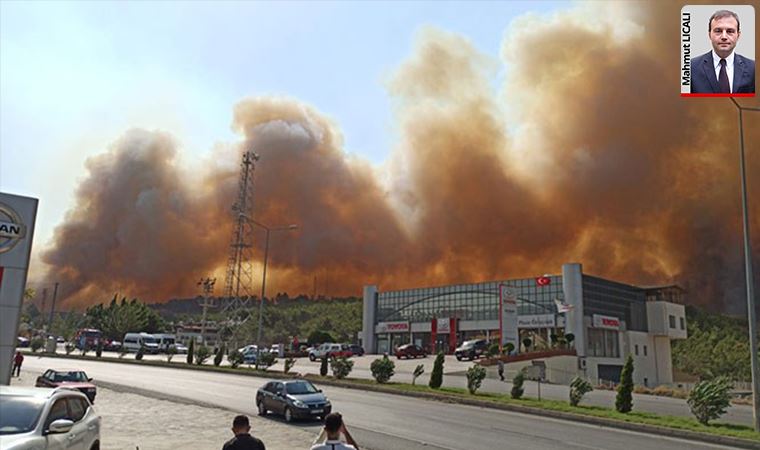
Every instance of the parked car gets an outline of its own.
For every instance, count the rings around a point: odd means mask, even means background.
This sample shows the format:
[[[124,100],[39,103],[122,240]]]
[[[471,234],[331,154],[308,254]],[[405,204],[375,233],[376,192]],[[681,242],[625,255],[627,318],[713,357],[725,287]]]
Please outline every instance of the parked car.
[[[309,359],[312,361],[325,357],[329,358],[338,357],[349,357],[353,355],[347,344],[326,343],[309,352]]]
[[[355,344],[351,344],[348,346],[353,355],[362,356],[363,356],[365,352],[363,348],[359,345]]]
[[[405,358],[409,359],[410,358],[427,357],[427,352],[423,348],[417,345],[413,344],[407,344],[397,347],[395,352],[395,356],[399,359]]]
[[[485,355],[489,344],[487,340],[483,339],[476,340],[464,341],[461,346],[455,349],[455,355],[458,360],[467,359],[472,360],[481,357]]]
[[[257,345],[253,344],[249,345],[247,345],[238,349],[238,351],[242,354],[244,354],[252,350],[254,351],[257,349]]]
[[[331,403],[322,392],[322,390],[317,388],[308,380],[297,379],[286,381],[270,381],[257,391],[256,398],[256,404],[259,415],[263,416],[271,412],[278,414],[282,414],[287,422],[291,422],[297,418],[322,418],[331,412]]]
[[[63,336],[59,336],[56,338],[56,342],[59,343],[65,343],[65,338]]]
[[[96,387],[92,382],[92,378],[88,378],[84,371],[78,370],[71,370],[49,369],[42,375],[37,378],[35,387],[65,387],[78,390],[87,396],[90,402],[94,403],[95,397],[97,392]]]
[[[30,341],[29,339],[24,337],[18,336],[17,339],[17,347],[21,348],[24,347],[30,347]]]
[[[151,334],[143,332],[138,333],[126,333],[123,340],[123,350],[130,352],[137,352],[142,348],[145,353],[154,354],[158,354],[160,350],[157,340]]]
[[[177,354],[187,354],[189,350],[188,351],[188,347],[180,343],[175,343],[170,345],[171,348],[174,348]]]
[[[0,402],[2,409],[0,416],[0,448],[7,450],[38,449],[100,449],[100,431],[101,419],[86,396],[75,390],[61,388],[52,390],[36,388],[9,386],[1,386],[0,391]]]
[[[106,340],[104,344],[103,350],[110,351],[117,351],[121,350],[123,344],[119,341],[113,340]]]

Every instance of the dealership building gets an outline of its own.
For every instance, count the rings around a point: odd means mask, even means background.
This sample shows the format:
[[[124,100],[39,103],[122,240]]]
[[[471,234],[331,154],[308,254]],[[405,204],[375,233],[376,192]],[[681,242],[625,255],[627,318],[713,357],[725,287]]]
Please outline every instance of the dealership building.
[[[581,263],[563,264],[561,274],[541,277],[382,292],[375,286],[364,286],[362,342],[367,353],[386,353],[403,344],[414,343],[432,352],[442,351],[450,355],[456,346],[469,339],[483,338],[499,342],[501,326],[502,289],[509,289],[516,298],[519,342],[530,338],[530,347],[519,344],[516,354],[543,350],[540,362],[527,360],[524,364],[540,364],[547,381],[565,383],[578,374],[593,380],[618,381],[625,359],[630,354],[634,360],[634,383],[652,386],[673,383],[671,340],[687,338],[683,299],[685,291],[676,285],[649,287],[639,287],[582,273]],[[570,344],[557,343],[570,333],[574,338]],[[560,351],[552,351],[558,347],[571,347]]]

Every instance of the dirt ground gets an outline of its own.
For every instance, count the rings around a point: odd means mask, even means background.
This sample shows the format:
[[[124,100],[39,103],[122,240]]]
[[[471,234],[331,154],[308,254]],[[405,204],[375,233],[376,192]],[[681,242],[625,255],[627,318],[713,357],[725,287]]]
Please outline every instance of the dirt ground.
[[[221,449],[224,443],[233,436],[230,430],[232,421],[236,413],[232,411],[161,400],[134,394],[98,387],[95,409],[102,416],[101,441],[101,448],[105,450],[166,450],[179,448],[186,449]],[[278,422],[256,416],[249,416],[252,428],[251,434],[261,439],[269,450],[309,449],[314,437],[313,432],[288,426]],[[36,378],[40,374],[22,371],[21,377],[11,379],[11,386],[33,386]]]

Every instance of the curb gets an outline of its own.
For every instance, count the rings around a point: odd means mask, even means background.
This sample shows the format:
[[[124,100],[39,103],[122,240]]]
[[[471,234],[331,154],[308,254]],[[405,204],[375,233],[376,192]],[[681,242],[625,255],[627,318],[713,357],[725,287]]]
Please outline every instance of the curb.
[[[304,374],[299,377],[315,381],[323,385],[419,398],[447,403],[452,403],[515,412],[627,430],[641,432],[721,445],[728,445],[745,449],[760,450],[760,442],[745,439],[651,425],[620,421],[611,419],[511,404],[498,403],[485,400],[471,399],[440,393],[412,392],[401,392],[393,388],[377,385],[353,383],[349,380],[340,381],[311,374]],[[287,379],[298,378],[299,374],[287,374],[263,371],[258,372],[211,366],[202,366],[185,364],[181,367],[174,363],[105,357],[97,358],[87,356],[40,353],[31,355],[67,359],[110,362],[203,371],[273,379]],[[139,390],[142,395],[157,396],[154,391]],[[125,386],[113,383],[105,383],[104,387]],[[166,399],[177,401],[178,397],[166,395]],[[217,408],[218,406],[208,405]]]

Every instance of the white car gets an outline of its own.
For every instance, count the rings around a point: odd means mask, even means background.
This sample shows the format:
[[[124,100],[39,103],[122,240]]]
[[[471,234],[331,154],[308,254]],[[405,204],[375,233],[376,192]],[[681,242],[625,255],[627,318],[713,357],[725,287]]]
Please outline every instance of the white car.
[[[0,447],[4,450],[58,449],[87,450],[96,450],[100,448],[100,438],[101,418],[85,395],[78,391],[65,388],[33,388],[9,386],[0,386]]]

